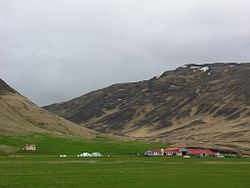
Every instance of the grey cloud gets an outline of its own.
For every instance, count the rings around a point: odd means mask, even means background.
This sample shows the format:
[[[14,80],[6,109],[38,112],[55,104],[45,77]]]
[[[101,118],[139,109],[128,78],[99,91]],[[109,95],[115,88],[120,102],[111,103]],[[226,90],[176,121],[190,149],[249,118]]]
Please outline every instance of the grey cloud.
[[[63,101],[83,94],[95,89],[107,86],[113,83],[141,80],[160,74],[166,70],[175,68],[189,62],[204,63],[202,62],[235,61],[239,62],[249,61],[250,39],[250,30],[249,17],[250,1],[246,0],[192,0],[188,1],[184,0],[126,0],[122,1],[112,0],[39,0],[35,1],[29,0],[0,0],[0,76],[23,94],[40,105]]]

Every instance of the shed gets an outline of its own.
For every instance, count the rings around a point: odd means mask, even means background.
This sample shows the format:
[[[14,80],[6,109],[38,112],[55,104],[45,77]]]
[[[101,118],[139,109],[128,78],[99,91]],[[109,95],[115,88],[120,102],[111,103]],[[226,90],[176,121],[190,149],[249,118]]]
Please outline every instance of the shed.
[[[37,149],[35,144],[25,144],[23,148],[22,149],[22,150],[27,151],[36,151],[36,149]]]

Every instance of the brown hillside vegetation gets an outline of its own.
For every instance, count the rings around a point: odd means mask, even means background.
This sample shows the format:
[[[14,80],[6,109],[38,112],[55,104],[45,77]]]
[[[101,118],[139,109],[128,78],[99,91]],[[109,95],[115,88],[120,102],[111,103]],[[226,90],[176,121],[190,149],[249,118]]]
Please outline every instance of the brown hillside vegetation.
[[[69,120],[90,128],[103,132],[109,132],[121,135],[159,141],[172,145],[184,146],[195,146],[230,149],[244,153],[250,154],[250,64],[246,63],[242,64],[230,63],[225,64],[221,63],[214,64],[194,65],[190,64],[179,68],[173,71],[168,71],[164,73],[159,77],[155,77],[149,80],[132,83],[116,84],[109,87],[92,92],[72,100],[64,103],[47,106],[46,109]]]
[[[58,116],[50,113],[37,106],[27,99],[18,93],[13,89],[7,85],[4,81],[0,79],[0,135],[25,135],[33,133],[44,133],[66,135],[73,135],[78,136],[87,137],[91,136],[91,131],[85,128],[81,127]]]

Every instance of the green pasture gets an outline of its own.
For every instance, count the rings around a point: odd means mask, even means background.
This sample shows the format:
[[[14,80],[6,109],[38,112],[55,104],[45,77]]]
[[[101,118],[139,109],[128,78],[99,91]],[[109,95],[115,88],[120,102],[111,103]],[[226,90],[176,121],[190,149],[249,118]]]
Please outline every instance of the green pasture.
[[[145,157],[137,154],[149,149],[164,147],[156,144],[114,138],[100,137],[91,140],[75,138],[54,137],[47,135],[33,135],[22,137],[12,137],[0,136],[1,153],[0,160],[0,188],[38,188],[42,187],[63,188],[100,188],[150,188],[154,187],[173,188],[250,188],[250,158],[226,158],[222,159],[210,158],[196,158],[186,159],[178,157]],[[99,151],[105,155],[101,158],[77,158],[76,154],[86,151],[90,152]],[[27,142],[37,144],[38,151],[28,153],[20,151],[20,147]],[[59,158],[58,154],[66,154],[70,157],[64,158]],[[111,157],[106,157],[108,153]]]
[[[192,188],[246,188],[250,187],[250,159],[246,158],[234,159],[193,159],[173,158],[161,157],[155,158],[139,156],[122,156],[98,158],[99,159],[89,158],[77,158],[75,157],[69,158],[47,157],[37,156],[22,156],[17,157],[0,157],[0,188],[24,188],[34,187],[73,188],[97,187],[112,188],[131,188],[135,187],[142,188],[160,187],[179,188],[183,187]]]
[[[46,135],[30,135],[28,136],[0,136],[0,155],[51,155],[49,156],[63,154],[76,156],[78,154],[84,152],[100,152],[104,154],[115,155],[128,155],[142,153],[146,150],[154,148],[161,148],[167,147],[162,145],[145,142],[133,140],[129,140],[124,138],[110,137],[101,135],[96,137],[92,139],[85,139],[73,137],[65,137]],[[34,152],[24,152],[20,149],[26,144],[36,144],[38,150]]]

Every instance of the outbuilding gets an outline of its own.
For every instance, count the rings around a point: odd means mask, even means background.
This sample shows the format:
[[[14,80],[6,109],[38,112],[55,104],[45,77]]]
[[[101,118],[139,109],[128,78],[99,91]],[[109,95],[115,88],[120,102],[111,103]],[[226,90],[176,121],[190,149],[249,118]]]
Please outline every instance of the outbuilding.
[[[157,149],[153,150],[150,150],[145,152],[144,155],[147,156],[163,156],[164,154],[164,149]]]
[[[25,144],[23,148],[22,149],[22,150],[27,151],[36,151],[37,148],[35,144]]]

